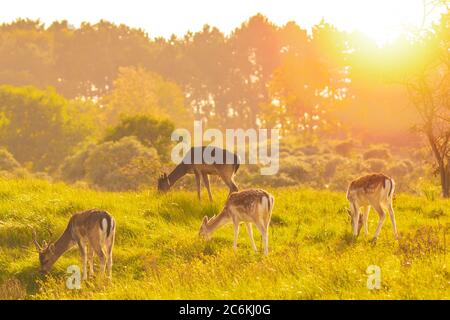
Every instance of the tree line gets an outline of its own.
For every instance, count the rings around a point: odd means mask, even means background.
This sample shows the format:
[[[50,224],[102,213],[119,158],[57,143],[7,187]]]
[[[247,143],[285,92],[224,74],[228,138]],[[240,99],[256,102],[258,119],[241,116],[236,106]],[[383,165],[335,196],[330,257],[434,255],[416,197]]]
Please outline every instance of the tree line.
[[[51,105],[60,118],[50,117],[49,124],[38,134],[27,135],[46,142],[59,136],[80,143],[87,137],[95,136],[109,125],[118,125],[124,115],[150,114],[159,119],[169,119],[177,126],[188,126],[192,119],[203,119],[208,126],[249,128],[261,126],[279,126],[285,135],[335,135],[360,134],[376,140],[382,136],[390,142],[405,142],[405,131],[415,123],[415,130],[423,133],[435,158],[442,184],[448,195],[450,186],[449,151],[449,12],[428,30],[408,33],[381,48],[361,34],[344,32],[323,21],[312,27],[311,33],[292,22],[278,27],[260,13],[250,18],[228,35],[207,24],[199,32],[187,32],[183,37],[151,38],[142,30],[103,21],[93,24],[86,22],[75,28],[66,21],[57,21],[47,26],[37,20],[20,19],[0,25],[0,84],[10,85],[1,89],[0,124],[2,141],[20,162],[33,158],[40,170],[59,161],[70,151],[56,152],[46,158],[20,157],[15,149],[23,149],[22,153],[33,152],[27,142],[16,143],[25,134],[27,126],[36,126],[38,115],[44,117],[49,112],[45,106],[41,115],[37,106],[27,104],[30,100],[19,94],[25,107],[18,110],[14,87],[31,85],[47,92],[42,99],[30,87],[27,92],[36,98],[40,105]],[[64,123],[60,130],[54,123]],[[73,144],[62,143],[62,149]],[[27,117],[14,112],[23,112]]]

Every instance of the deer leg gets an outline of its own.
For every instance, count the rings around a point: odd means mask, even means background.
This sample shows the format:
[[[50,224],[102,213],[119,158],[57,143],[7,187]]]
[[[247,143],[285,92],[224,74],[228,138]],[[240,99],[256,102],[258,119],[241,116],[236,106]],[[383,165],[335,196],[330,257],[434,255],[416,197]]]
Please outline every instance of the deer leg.
[[[230,195],[233,191],[234,192],[238,191],[238,188],[236,184],[233,179],[233,174],[229,175],[225,173],[218,172],[219,175],[226,185],[227,185],[229,189],[229,193]]]
[[[379,222],[373,238],[372,240],[376,240],[380,232],[385,219],[385,213],[380,204],[378,204],[373,208],[378,212],[379,216]]]
[[[212,194],[210,188],[210,183],[208,175],[206,173],[202,173],[202,175],[203,181],[207,190],[210,201],[212,202],[213,200]]]
[[[268,237],[269,233],[268,230],[268,226],[266,227],[261,223],[256,223],[256,226],[260,232],[261,233],[264,246],[264,255],[268,256]]]
[[[87,260],[86,245],[80,240],[79,239],[78,244],[82,260],[83,278],[83,280],[87,280]]]
[[[88,248],[89,263],[89,267],[90,275],[93,276],[94,274],[94,253],[95,253],[92,247],[92,245],[91,244]]]
[[[199,201],[201,200],[201,192],[200,188],[201,188],[200,176],[198,172],[195,172],[196,185],[197,189],[197,193]]]
[[[390,217],[393,227],[394,238],[397,239],[398,239],[398,235],[397,230],[395,217],[392,202],[392,200],[390,200],[388,204],[388,209]]]
[[[115,238],[115,233],[113,230],[113,232],[107,240],[107,262],[108,278],[112,279],[112,271],[113,259],[112,254]]]
[[[245,224],[247,225],[247,229],[251,242],[253,250],[256,252],[258,251],[257,248],[257,247],[254,240],[253,233],[252,224],[250,223]]]
[[[234,241],[233,246],[235,251],[237,251],[237,243],[239,231],[239,223],[237,221],[233,221],[234,227]]]
[[[267,256],[268,254],[268,240],[269,234],[268,230],[265,230],[265,232],[263,236],[264,238],[264,255]]]
[[[95,251],[97,252],[95,253],[99,256],[100,262],[100,272],[103,276],[105,274],[106,264],[106,256],[102,247],[100,246],[102,245],[98,245],[98,246]]]
[[[364,208],[363,218],[363,222],[365,234],[365,236],[368,236],[368,218],[370,210],[370,205],[369,205]]]

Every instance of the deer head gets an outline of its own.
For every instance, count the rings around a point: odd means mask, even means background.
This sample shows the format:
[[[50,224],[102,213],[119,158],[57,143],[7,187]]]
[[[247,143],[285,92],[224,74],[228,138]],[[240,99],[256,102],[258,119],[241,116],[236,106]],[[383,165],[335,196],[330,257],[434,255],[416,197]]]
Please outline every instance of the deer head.
[[[207,240],[209,239],[209,237],[208,224],[209,220],[207,216],[204,216],[199,232],[199,236]]]
[[[45,240],[43,241],[42,246],[38,242],[35,230],[33,230],[33,240],[37,250],[39,254],[39,259],[41,268],[41,272],[44,274],[48,273],[55,262],[56,261],[55,248],[53,243],[48,244]]]
[[[158,180],[158,191],[161,192],[167,192],[170,188],[170,183],[168,177],[166,173],[165,173],[161,175],[160,176]]]
[[[353,226],[355,223],[356,218],[358,213],[353,214],[351,210],[347,208],[346,210],[349,215],[351,219],[351,223],[352,229],[353,231]],[[356,236],[358,236],[363,225],[363,216],[364,215],[360,214],[359,215],[358,223],[357,232]]]

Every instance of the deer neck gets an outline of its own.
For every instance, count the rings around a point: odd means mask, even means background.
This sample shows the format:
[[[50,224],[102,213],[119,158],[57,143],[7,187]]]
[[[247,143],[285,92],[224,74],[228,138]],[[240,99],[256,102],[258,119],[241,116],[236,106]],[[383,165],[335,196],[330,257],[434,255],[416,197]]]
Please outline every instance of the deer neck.
[[[187,165],[183,163],[179,163],[175,168],[168,176],[168,178],[170,186],[174,185],[173,184],[187,173]]]
[[[219,228],[225,224],[231,221],[231,218],[229,214],[228,209],[225,208],[219,215],[212,218],[208,221],[207,226],[208,233],[211,234],[217,230]]]
[[[70,249],[73,244],[73,240],[71,232],[71,225],[69,225],[59,239],[54,242],[54,261],[55,261],[65,252]]]

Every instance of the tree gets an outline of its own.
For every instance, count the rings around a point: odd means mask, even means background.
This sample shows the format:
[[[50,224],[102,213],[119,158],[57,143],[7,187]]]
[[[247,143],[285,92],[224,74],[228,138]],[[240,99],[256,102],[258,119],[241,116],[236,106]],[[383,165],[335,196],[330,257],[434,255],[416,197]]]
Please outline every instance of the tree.
[[[330,111],[333,106],[345,99],[346,87],[345,61],[344,57],[345,45],[341,33],[331,26],[323,22],[313,28],[313,37],[308,39],[305,32],[292,23],[286,27],[285,32],[297,40],[289,46],[284,47],[282,61],[273,73],[272,78],[268,85],[268,100],[261,106],[265,111],[262,118],[269,126],[278,125],[286,133],[303,133],[312,132],[318,129],[324,130],[329,127],[331,118]]]
[[[39,20],[35,21],[26,19],[19,19],[9,24],[4,24],[0,25],[0,84],[23,85],[49,85],[54,73],[52,67],[54,62],[53,47],[54,43],[52,37],[46,32],[43,24]]]
[[[175,128],[174,124],[168,120],[158,120],[146,115],[138,115],[134,116],[123,118],[118,125],[109,129],[104,138],[103,141],[117,141],[128,136],[135,136],[144,146],[156,149],[159,156],[165,160],[169,159],[170,152],[172,144],[170,137]]]
[[[269,21],[266,17],[261,14],[257,14],[244,23],[232,33],[229,39],[229,49],[232,53],[232,77],[230,81],[229,89],[234,95],[231,100],[227,109],[221,111],[222,115],[235,121],[239,127],[257,127],[260,115],[260,104],[268,101],[268,85],[274,71],[279,65],[281,60],[281,51],[283,47],[278,27]]]
[[[414,60],[414,68],[409,69],[405,76],[404,82],[407,88],[412,105],[419,116],[420,121],[415,127],[424,134],[432,151],[440,178],[443,197],[450,197],[450,10],[447,13],[442,15],[440,22],[434,25],[432,29],[423,36],[417,39],[412,49],[419,54]]]
[[[114,82],[114,88],[110,94],[101,99],[101,103],[104,107],[104,112],[107,124],[114,125],[120,122],[120,117],[127,116],[132,116],[138,114],[145,114],[157,118],[168,119],[178,126],[188,127],[192,127],[192,114],[189,109],[185,106],[183,93],[179,87],[174,83],[163,79],[160,75],[144,70],[146,69],[130,67],[131,68],[120,68],[118,77]]]
[[[5,146],[19,162],[36,171],[49,170],[54,169],[73,149],[76,145],[92,133],[92,122],[79,121],[85,119],[73,105],[69,108],[69,102],[62,96],[57,94],[53,89],[39,90],[31,86],[23,87],[16,87],[5,85],[0,87],[0,145]]]

